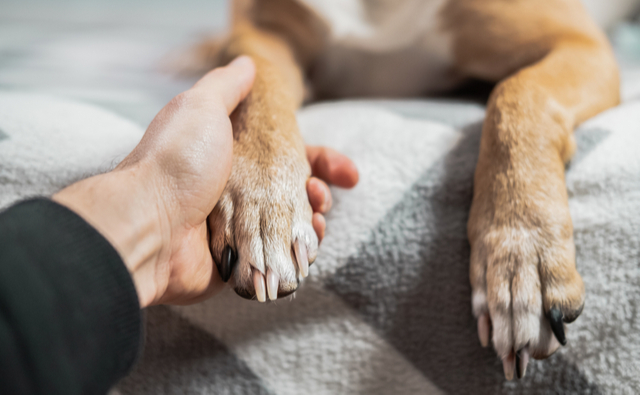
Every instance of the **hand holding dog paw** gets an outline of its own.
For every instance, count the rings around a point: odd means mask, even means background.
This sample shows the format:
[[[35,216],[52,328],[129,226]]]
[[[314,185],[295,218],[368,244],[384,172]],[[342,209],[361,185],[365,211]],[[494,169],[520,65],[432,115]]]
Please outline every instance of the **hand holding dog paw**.
[[[203,299],[221,289],[223,285],[211,258],[206,220],[221,195],[231,171],[233,150],[233,136],[229,115],[251,89],[255,74],[255,66],[248,57],[240,57],[226,67],[216,69],[207,74],[189,90],[177,96],[159,112],[148,128],[140,143],[114,171],[83,180],[54,195],[54,200],[71,208],[101,232],[119,252],[133,278],[141,306],[162,303],[188,303]]]
[[[179,95],[163,108],[150,125],[138,146],[114,171],[83,180],[59,192],[52,198],[75,211],[102,233],[119,252],[132,275],[142,307],[160,303],[183,304],[194,303],[216,294],[224,285],[210,255],[207,219],[221,195],[231,171],[233,148],[232,128],[229,115],[251,90],[256,68],[248,57],[241,57],[227,66],[211,71],[191,89]],[[310,147],[308,156],[315,174],[327,182],[347,187],[354,185],[357,178],[357,171],[348,159],[334,151],[318,147]],[[307,189],[315,213],[313,226],[320,239],[324,232],[324,220],[322,216],[331,206],[331,197],[327,185],[318,179],[310,178]]]

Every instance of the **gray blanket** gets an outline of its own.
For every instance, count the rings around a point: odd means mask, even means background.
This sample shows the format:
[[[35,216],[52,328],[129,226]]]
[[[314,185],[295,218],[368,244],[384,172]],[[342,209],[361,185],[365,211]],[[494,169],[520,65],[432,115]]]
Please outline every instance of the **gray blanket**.
[[[492,351],[480,348],[470,309],[468,275],[469,248],[465,228],[472,192],[472,178],[478,147],[482,109],[457,103],[413,102],[409,103],[340,103],[305,108],[298,117],[308,141],[331,145],[353,156],[361,171],[361,182],[355,191],[335,191],[336,205],[328,220],[328,233],[310,278],[292,299],[266,306],[242,300],[231,292],[193,307],[149,309],[149,347],[138,370],[120,385],[122,393],[199,391],[206,388],[216,393],[254,392],[255,388],[275,394],[311,393],[316,394],[356,393],[379,394],[450,393],[454,394],[535,393],[637,393],[640,389],[640,319],[637,314],[640,291],[640,103],[629,103],[585,123],[577,133],[580,148],[566,175],[574,224],[578,266],[589,294],[582,317],[569,328],[568,345],[547,361],[533,363],[524,381],[505,383],[501,366]],[[225,373],[235,367],[232,381]]]
[[[112,391],[121,394],[406,394],[583,393],[640,394],[640,139],[640,28],[627,24],[613,34],[622,68],[623,104],[583,124],[577,132],[579,151],[566,172],[577,248],[577,263],[588,293],[584,314],[568,328],[568,345],[546,361],[532,363],[524,380],[505,383],[501,365],[491,349],[480,348],[471,314],[468,275],[469,246],[464,232],[472,190],[472,180],[484,107],[460,100],[366,101],[318,104],[301,110],[298,118],[307,142],[330,145],[352,156],[362,173],[359,187],[350,191],[334,189],[335,205],[328,218],[328,232],[310,276],[293,298],[266,305],[243,301],[231,291],[192,307],[156,307],[146,310],[146,346],[137,368]],[[156,70],[168,52],[199,40],[197,33],[225,20],[222,1],[190,0],[180,3],[180,11],[166,2],[78,2],[62,0],[49,7],[42,1],[4,2],[0,16],[0,108],[0,207],[31,194],[48,194],[77,179],[112,167],[140,138],[143,128],[166,101],[189,85],[191,81],[171,79]],[[53,96],[14,93],[18,90],[45,92]]]
[[[469,249],[465,229],[472,191],[472,176],[477,155],[483,108],[473,103],[426,101],[381,101],[328,103],[307,107],[299,113],[299,122],[307,142],[332,146],[352,156],[361,171],[361,183],[352,191],[334,189],[335,205],[328,218],[328,232],[310,276],[294,297],[266,305],[241,299],[230,290],[206,302],[188,307],[156,307],[146,310],[146,348],[136,369],[113,390],[121,394],[202,393],[340,394],[345,393],[387,394],[444,393],[635,393],[640,391],[640,321],[637,302],[640,292],[640,102],[628,102],[585,123],[577,132],[579,151],[566,172],[576,240],[578,266],[589,292],[583,315],[569,327],[568,345],[546,361],[532,363],[524,381],[504,382],[501,365],[492,350],[480,348],[471,314],[468,275]],[[4,203],[32,193],[49,193],[75,179],[112,166],[140,138],[141,129],[108,112],[82,104],[26,95],[0,94],[0,179],[5,180],[0,188]]]

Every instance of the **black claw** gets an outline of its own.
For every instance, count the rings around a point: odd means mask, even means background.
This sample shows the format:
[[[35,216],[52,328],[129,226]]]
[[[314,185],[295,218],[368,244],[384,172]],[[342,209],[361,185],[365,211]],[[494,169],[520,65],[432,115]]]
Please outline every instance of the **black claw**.
[[[218,271],[224,283],[228,282],[231,276],[232,272],[237,260],[237,256],[231,247],[227,245],[223,251],[220,264],[216,264]]]
[[[516,353],[516,374],[518,379],[521,379],[525,377],[529,359],[528,345],[521,349]],[[523,358],[523,351],[526,356],[526,358]]]
[[[550,323],[551,328],[554,334],[561,345],[565,346],[567,342],[564,331],[563,320],[563,314],[558,308],[554,307],[549,310],[547,317]]]

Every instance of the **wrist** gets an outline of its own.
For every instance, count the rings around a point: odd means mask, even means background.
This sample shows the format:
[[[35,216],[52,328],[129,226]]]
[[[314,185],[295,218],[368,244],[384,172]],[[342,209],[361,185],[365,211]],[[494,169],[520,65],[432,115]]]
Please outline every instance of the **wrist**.
[[[161,214],[165,208],[158,206],[161,202],[153,185],[144,182],[155,179],[139,168],[128,168],[96,176],[78,182],[64,189],[51,198],[55,201],[66,206],[78,214],[97,230],[112,244],[123,260],[134,281],[141,307],[145,307],[155,300],[159,292],[158,281],[161,277],[157,267],[163,253],[163,247],[168,229]]]

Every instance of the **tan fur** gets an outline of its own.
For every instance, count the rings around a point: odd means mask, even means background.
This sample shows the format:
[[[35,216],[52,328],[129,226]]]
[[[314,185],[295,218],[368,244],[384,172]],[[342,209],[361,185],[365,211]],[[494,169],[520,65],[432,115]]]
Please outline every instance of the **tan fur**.
[[[475,178],[474,197],[468,227],[472,250],[470,278],[475,297],[487,300],[474,306],[476,316],[489,311],[492,321],[503,320],[505,333],[494,332],[493,342],[499,355],[505,357],[513,350],[517,351],[529,343],[533,357],[546,357],[558,347],[547,323],[540,318],[552,307],[559,307],[567,317],[572,318],[581,311],[585,295],[584,286],[575,266],[575,251],[564,176],[564,165],[576,149],[572,131],[578,123],[619,102],[618,76],[614,58],[605,38],[585,13],[578,1],[547,0],[543,2],[485,0],[466,2],[463,8],[452,3],[445,11],[452,25],[462,26],[455,34],[456,65],[464,74],[500,82],[489,99]]]
[[[307,199],[305,184],[311,172],[295,119],[295,111],[302,102],[304,87],[301,73],[288,43],[279,36],[259,29],[248,23],[239,22],[224,47],[220,60],[224,63],[241,54],[251,55],[257,65],[257,75],[252,91],[231,116],[234,129],[234,159],[232,173],[222,197],[211,216],[212,253],[218,263],[225,246],[229,245],[238,252],[239,260],[234,277],[236,290],[246,295],[254,293],[251,273],[252,267],[266,275],[269,268],[277,272],[280,278],[279,292],[288,293],[297,288],[299,279],[291,259],[292,243],[297,239],[304,240],[312,260],[316,253],[318,243],[311,224],[312,211]]]
[[[578,0],[448,0],[438,13],[438,27],[427,31],[451,38],[451,59],[441,56],[436,64],[453,82],[469,76],[498,83],[488,103],[475,178],[474,195],[468,227],[471,255],[470,280],[472,284],[474,315],[489,313],[493,324],[493,344],[501,358],[529,344],[532,356],[543,359],[559,347],[544,316],[551,307],[558,307],[569,318],[578,315],[584,301],[584,285],[576,270],[572,228],[564,179],[564,165],[576,149],[572,133],[577,124],[619,102],[618,73],[612,52],[603,34],[591,21]],[[325,63],[335,44],[361,43],[360,51],[377,51],[367,41],[332,37],[331,22],[308,6],[307,0],[237,0],[233,31],[219,54],[222,64],[240,54],[250,54],[259,66],[254,91],[233,115],[236,142],[233,173],[224,196],[212,217],[212,252],[218,257],[226,243],[241,249],[241,262],[236,273],[236,287],[253,292],[250,280],[250,266],[262,271],[273,262],[285,280],[280,289],[295,289],[295,268],[288,258],[293,233],[308,232],[311,213],[303,186],[310,173],[293,113],[303,102],[305,79],[327,83],[314,88],[337,95],[382,93],[417,94],[400,80],[396,88],[380,85],[355,85],[344,91],[339,79],[312,79],[315,68]],[[373,26],[385,31],[385,15],[401,8],[394,0],[360,2]],[[239,243],[250,244],[256,240],[276,246],[262,258],[242,256],[243,247]],[[410,55],[407,48],[395,46],[388,56],[376,54],[372,59],[393,60],[394,54]],[[362,67],[356,72],[367,75],[367,63],[333,65],[339,68]],[[426,84],[424,91],[436,91],[439,86]],[[420,0],[406,0],[418,7]]]

